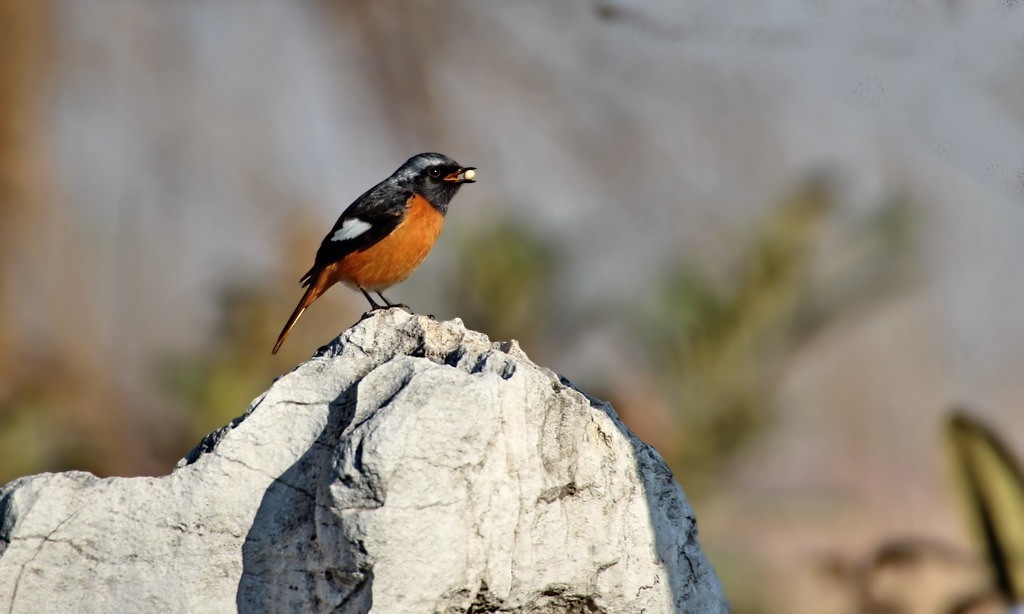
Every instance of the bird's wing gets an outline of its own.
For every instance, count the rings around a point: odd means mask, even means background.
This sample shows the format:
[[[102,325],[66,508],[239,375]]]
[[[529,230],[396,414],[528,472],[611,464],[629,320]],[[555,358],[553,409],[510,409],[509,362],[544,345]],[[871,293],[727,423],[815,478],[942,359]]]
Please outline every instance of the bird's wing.
[[[408,209],[408,203],[412,196],[412,191],[381,190],[375,187],[361,196],[343,212],[330,232],[325,236],[317,253],[314,268],[322,267],[340,260],[351,253],[367,249],[389,235],[400,224]]]

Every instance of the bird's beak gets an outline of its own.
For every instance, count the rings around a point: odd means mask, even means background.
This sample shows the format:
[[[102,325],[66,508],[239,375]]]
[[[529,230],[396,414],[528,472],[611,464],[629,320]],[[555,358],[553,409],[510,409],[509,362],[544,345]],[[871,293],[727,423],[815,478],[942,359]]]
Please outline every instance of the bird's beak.
[[[460,183],[475,183],[476,167],[465,167],[444,177],[445,181]]]

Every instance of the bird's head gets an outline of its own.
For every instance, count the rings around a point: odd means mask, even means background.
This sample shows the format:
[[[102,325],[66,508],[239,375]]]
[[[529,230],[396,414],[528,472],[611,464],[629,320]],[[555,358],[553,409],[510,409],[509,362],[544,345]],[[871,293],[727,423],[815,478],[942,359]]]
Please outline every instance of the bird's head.
[[[463,183],[475,183],[475,167],[464,167],[445,155],[435,153],[423,153],[412,157],[402,165],[394,175],[401,183],[407,183],[417,193],[424,197],[445,214],[448,204]]]

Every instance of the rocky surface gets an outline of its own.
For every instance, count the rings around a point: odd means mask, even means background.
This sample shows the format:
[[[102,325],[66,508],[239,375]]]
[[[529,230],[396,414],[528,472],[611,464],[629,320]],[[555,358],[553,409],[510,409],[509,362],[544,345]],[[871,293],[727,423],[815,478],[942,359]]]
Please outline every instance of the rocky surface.
[[[0,490],[0,611],[24,612],[199,611],[294,611],[390,612],[725,612],[720,585],[697,543],[694,514],[661,458],[624,427],[608,404],[586,397],[563,379],[529,361],[515,342],[495,344],[457,321],[438,322],[392,309],[365,319],[272,386],[240,419],[207,437],[170,475],[156,478],[99,478],[78,471],[17,479]]]

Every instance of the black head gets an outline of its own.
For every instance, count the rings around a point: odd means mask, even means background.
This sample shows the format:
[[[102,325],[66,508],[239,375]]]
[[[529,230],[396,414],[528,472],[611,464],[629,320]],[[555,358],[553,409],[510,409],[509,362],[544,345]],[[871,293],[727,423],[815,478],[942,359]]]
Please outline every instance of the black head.
[[[432,205],[443,213],[446,213],[448,205],[463,183],[474,183],[475,167],[463,167],[449,157],[436,153],[421,153],[409,159],[394,173],[393,178],[401,184],[426,198]]]

